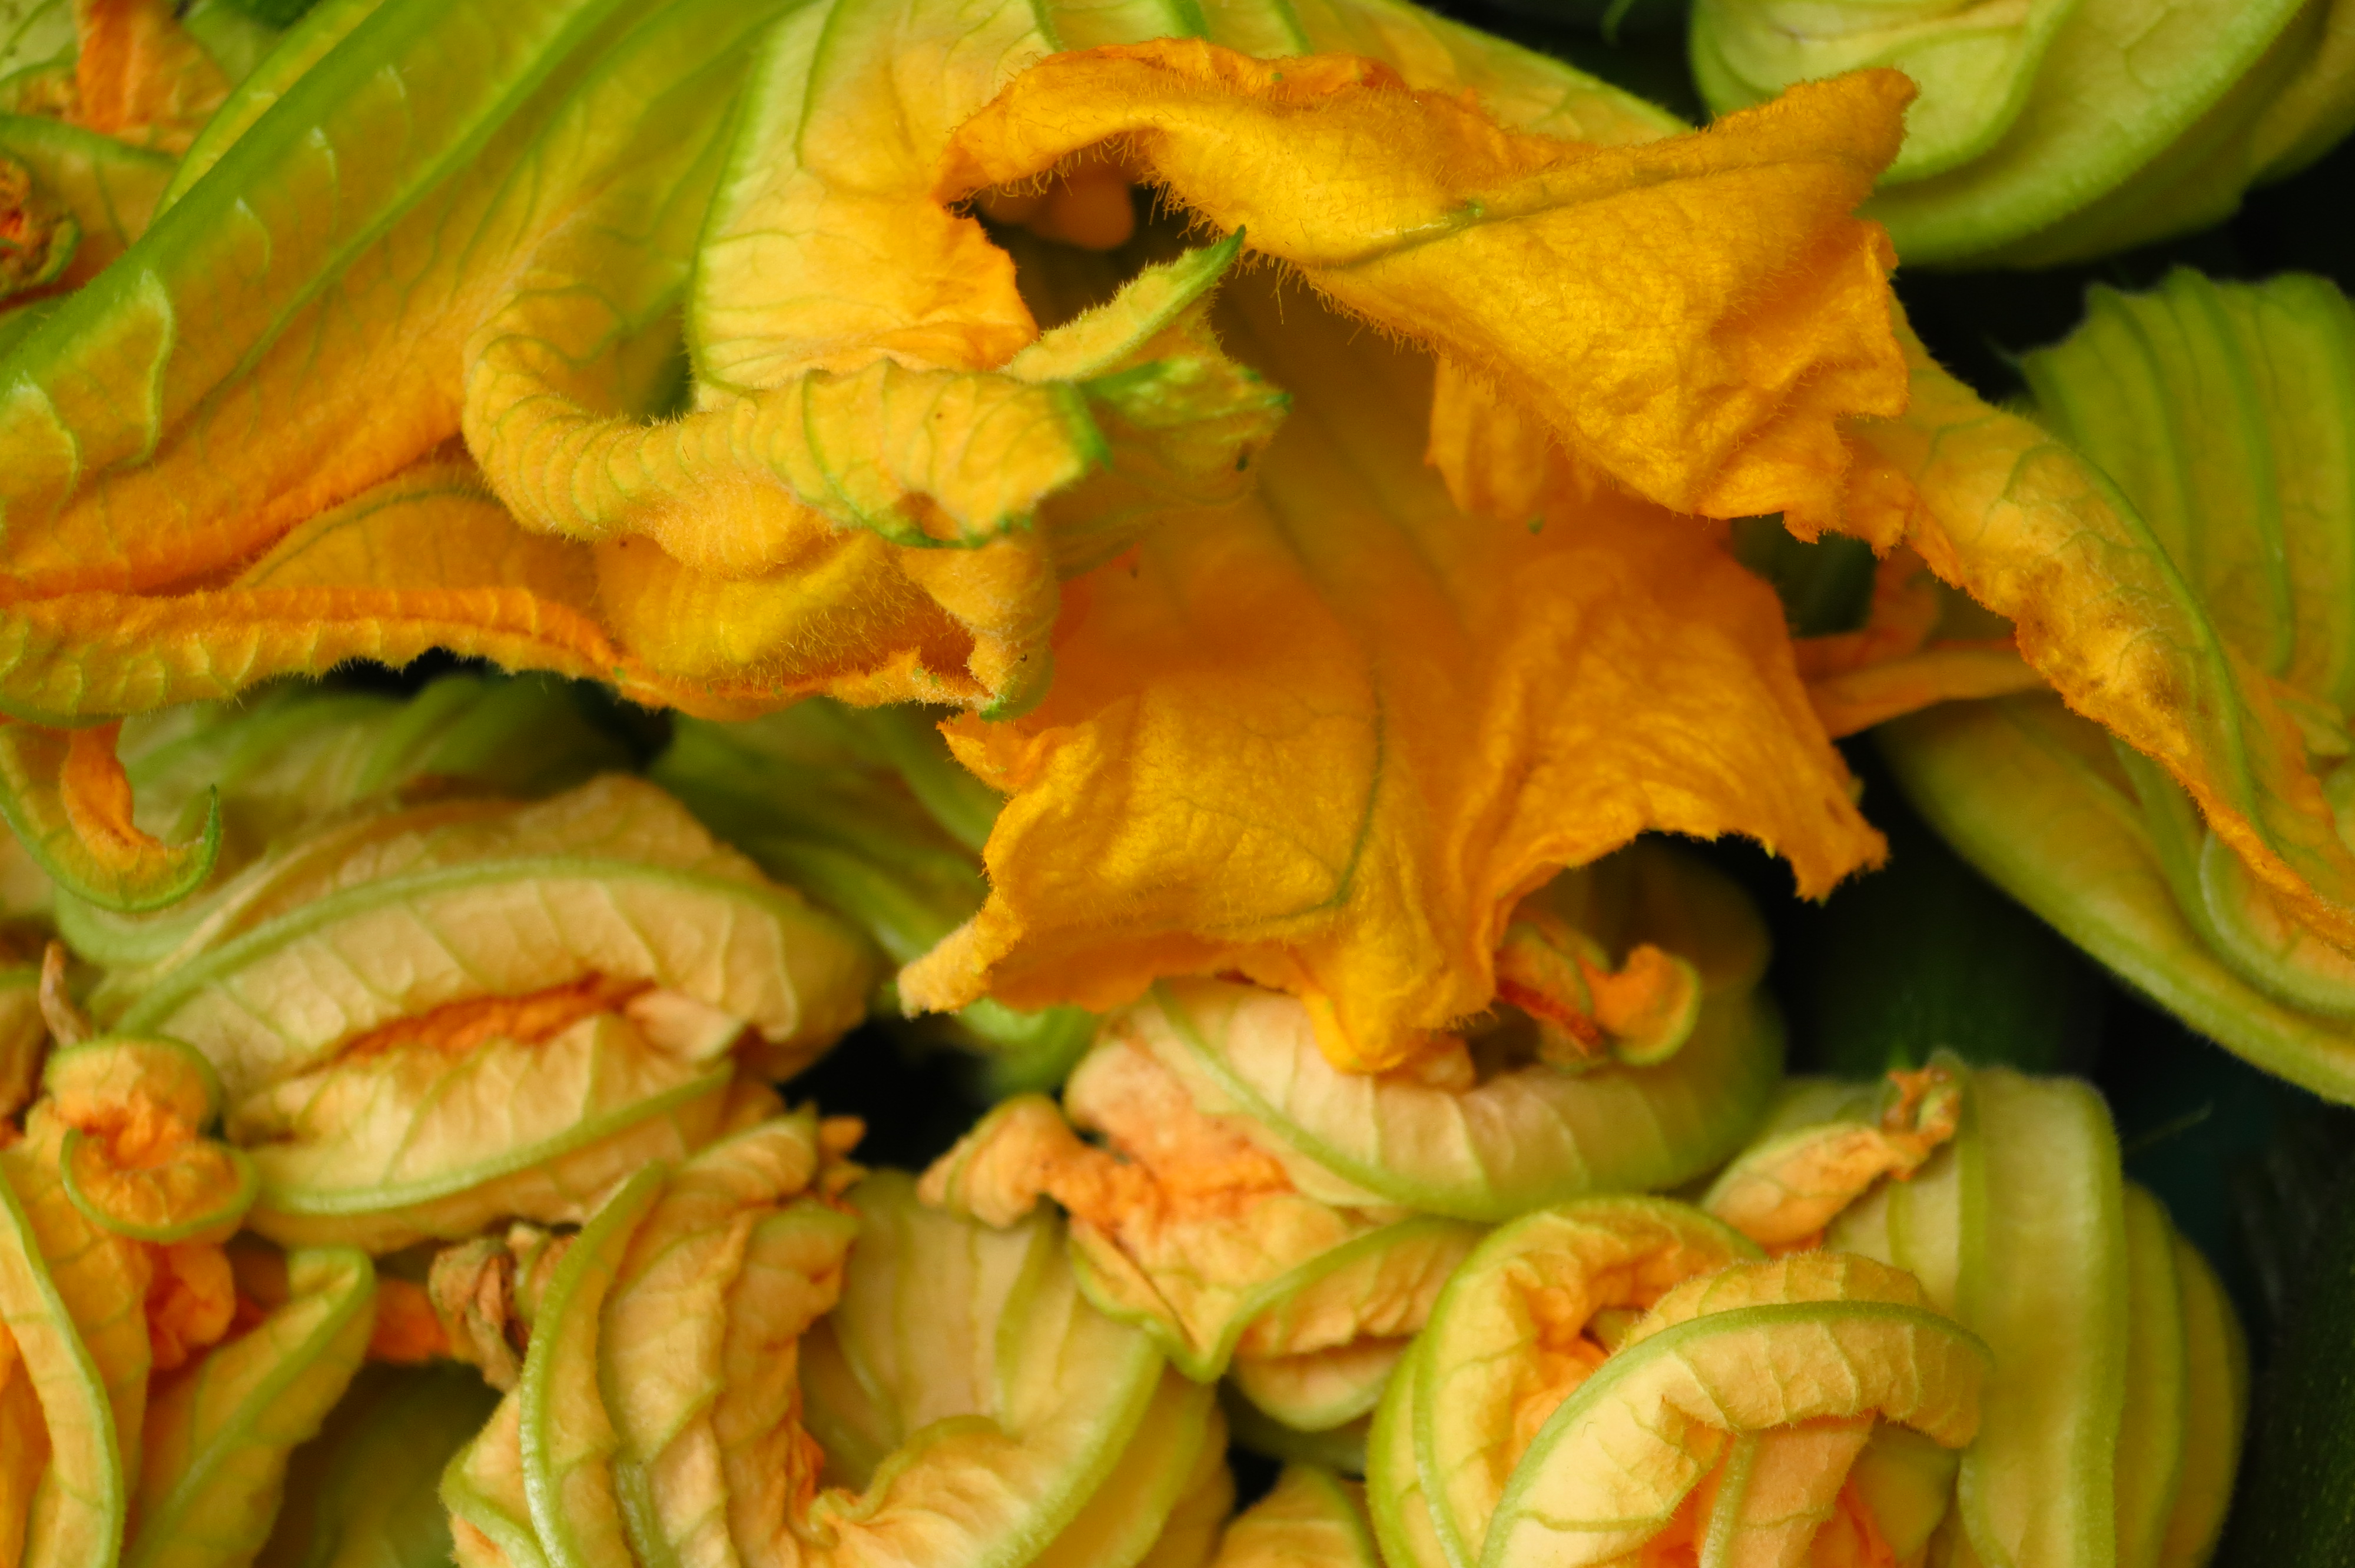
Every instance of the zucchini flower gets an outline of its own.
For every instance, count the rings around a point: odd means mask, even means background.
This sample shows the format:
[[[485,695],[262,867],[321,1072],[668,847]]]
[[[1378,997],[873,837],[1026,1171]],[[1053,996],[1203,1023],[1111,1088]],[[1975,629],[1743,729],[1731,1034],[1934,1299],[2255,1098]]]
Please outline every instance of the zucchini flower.
[[[1952,546],[1979,557],[1966,570],[2020,626],[2058,693],[1932,709],[1881,731],[1893,771],[1930,823],[1991,878],[2140,991],[2256,1065],[2339,1100],[2355,1099],[2355,843],[2349,813],[2355,587],[2355,502],[2347,482],[2355,418],[2355,313],[2331,284],[2302,276],[2240,286],[2179,272],[2147,295],[2092,291],[2086,322],[2065,342],[2022,357],[2040,421],[2099,468],[2062,467],[2051,438],[2007,418],[1951,446],[1939,463],[1984,468],[1988,526]],[[2005,453],[2034,478],[1998,498],[1993,460]],[[2087,504],[2053,506],[2062,477]]]
[[[1492,1006],[1512,911],[1532,889],[1654,829],[1765,842],[1814,895],[1879,856],[1771,593],[1728,549],[1724,519],[1778,513],[1797,535],[1840,527],[1886,546],[1966,527],[1971,499],[1903,456],[1992,411],[1922,397],[1888,296],[1886,236],[1850,212],[1898,149],[1906,84],[1890,71],[1808,84],[1699,132],[1562,67],[1389,0],[1189,8],[623,0],[532,0],[496,26],[453,0],[315,8],[255,73],[278,84],[258,113],[215,119],[224,145],[122,258],[0,344],[0,703],[20,717],[0,742],[81,889],[123,907],[166,903],[194,850],[141,829],[103,721],[361,657],[398,663],[431,647],[585,677],[711,719],[748,718],[813,694],[957,707],[956,757],[1007,800],[989,832],[982,906],[900,976],[911,1009],[1113,1010],[1167,977],[1232,975],[1303,998],[1336,1065],[1398,1069]],[[1165,217],[1138,221],[1130,185],[1150,187]]]
[[[925,1200],[1002,1226],[1050,1198],[1066,1212],[1080,1283],[1102,1311],[1145,1327],[1187,1377],[1231,1380],[1237,1393],[1285,1435],[1340,1433],[1370,1414],[1406,1347],[1483,1227],[1579,1193],[1676,1185],[1721,1162],[1753,1127],[1779,1073],[1781,1032],[1759,988],[1765,938],[1741,893],[1676,852],[1647,841],[1594,866],[1565,874],[1522,906],[1531,958],[1489,1029],[1411,1072],[1372,1075],[1338,1071],[1320,1053],[1308,1011],[1298,999],[1226,981],[1167,982],[1145,1001],[1112,1016],[1056,1105],[1035,1094],[1005,1101],[931,1170],[921,1189]]]
[[[358,1366],[373,1324],[374,1273],[366,1255],[347,1248],[224,1251],[255,1191],[250,1162],[205,1133],[219,1110],[219,1085],[199,1055],[176,1043],[109,1036],[58,1050],[45,1066],[42,1094],[0,1147],[0,1555],[31,1568],[125,1564],[236,1565],[250,1562],[271,1528],[290,1450],[312,1436]]]
[[[911,1003],[1114,1006],[1160,972],[1234,970],[1325,1001],[1340,1059],[1386,1065],[1491,1000],[1487,967],[1510,906],[1555,868],[1595,858],[1647,826],[1761,838],[1820,891],[1879,851],[1796,678],[1777,607],[1696,514],[1836,518],[1854,464],[1839,420],[1902,408],[1881,238],[1848,212],[1896,146],[1902,83],[1883,73],[1810,88],[1700,134],[1566,69],[1386,0],[1312,11],[1059,8],[630,3],[592,26],[583,0],[538,0],[496,28],[449,0],[315,8],[258,70],[278,85],[120,260],[25,325],[0,355],[1,696],[27,720],[62,727],[431,646],[585,676],[709,717],[745,717],[815,692],[968,708],[964,759],[1021,797],[996,828],[991,901],[902,985]],[[25,740],[25,776],[123,898],[162,901],[172,847],[138,829],[99,729]],[[1061,851],[1166,892],[1156,909],[1109,887],[1046,901],[1029,845],[1062,837]],[[1201,245],[1120,216],[1129,183],[1148,184],[1206,232]],[[1098,805],[1151,777],[1194,777],[1208,793],[1130,815]],[[1313,795],[1270,783],[1271,745],[1335,760]],[[1122,853],[1062,831],[1072,812],[1132,824]],[[1446,957],[1427,982],[1379,978],[1434,947]]]
[[[2230,1499],[2248,1396],[2245,1349],[2231,1305],[2208,1266],[2148,1193],[2124,1181],[2106,1109],[2090,1086],[2070,1079],[2040,1079],[1943,1056],[1923,1074],[1896,1073],[1883,1089],[1827,1080],[1793,1079],[1757,1139],[1720,1177],[1701,1204],[1770,1246],[1811,1227],[1829,1249],[1887,1262],[1916,1277],[1933,1303],[1966,1325],[1995,1351],[1977,1433],[1946,1473],[1961,1531],[1977,1562],[1988,1564],[2118,1564],[2125,1568],[2200,1562],[2213,1550]],[[1948,1126],[1952,1139],[1919,1160],[1919,1128],[1891,1133],[1893,1119]],[[1870,1161],[1852,1157],[1867,1145],[1888,1151]]]
[[[250,1156],[261,1181],[252,1227],[287,1245],[336,1241],[386,1253],[424,1239],[469,1237],[499,1219],[577,1223],[610,1184],[652,1159],[677,1159],[774,1106],[762,1078],[789,1077],[859,1020],[874,979],[864,941],[715,841],[677,804],[641,779],[609,774],[537,803],[464,797],[333,817],[277,842],[245,868],[171,911],[78,929],[81,956],[103,969],[87,1003],[109,1025],[188,1042],[216,1068],[227,1097],[226,1137]]]
[[[1460,1269],[1384,1397],[1369,1442],[1368,1488],[1385,1560],[1398,1568],[1677,1561],[1884,1563],[1915,1558],[1945,1509],[1918,1478],[1919,1453],[1959,1449],[1979,1430],[1982,1391],[1991,1383],[1988,1348],[1934,1306],[1913,1277],[1870,1259],[1816,1252],[1764,1262],[1736,1232],[1668,1199],[1591,1198],[1525,1216],[1490,1235]]]
[[[2033,0],[1993,9],[1933,0],[1696,0],[1689,36],[1692,69],[1705,101],[1721,113],[1772,97],[1788,83],[1873,66],[1902,69],[1922,90],[1907,118],[1907,138],[1866,212],[1885,223],[1908,263],[2040,266],[2083,260],[2215,223],[2232,214],[2246,189],[2288,176],[2318,158],[2355,125],[2355,18],[2325,0],[2209,0],[2155,7],[2137,0]]]
[[[720,1557],[804,1565],[1073,1563],[1127,1568],[1169,1542],[1155,1562],[1203,1563],[1231,1501],[1221,1425],[1210,1394],[1167,1372],[1148,1339],[1088,1307],[1048,1218],[997,1232],[921,1208],[906,1177],[885,1171],[837,1196],[849,1171],[816,1158],[814,1118],[805,1113],[761,1124],[672,1167],[650,1167],[617,1190],[567,1243],[535,1308],[518,1379],[479,1436],[450,1465],[442,1488],[465,1568],[551,1561],[653,1563]]]

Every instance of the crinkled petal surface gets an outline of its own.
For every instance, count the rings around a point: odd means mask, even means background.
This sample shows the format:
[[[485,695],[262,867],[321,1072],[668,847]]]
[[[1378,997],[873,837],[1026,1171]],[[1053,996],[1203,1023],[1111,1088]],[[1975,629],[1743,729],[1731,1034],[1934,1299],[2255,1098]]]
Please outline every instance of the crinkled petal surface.
[[[1891,258],[1879,230],[1849,216],[1896,150],[1909,84],[1894,72],[1868,72],[1801,89],[1704,132],[1632,147],[1599,148],[1508,131],[1462,100],[1407,91],[1403,80],[1374,62],[1344,58],[1260,62],[1201,42],[1167,40],[1054,59],[1028,71],[956,133],[940,181],[946,197],[1034,176],[1091,143],[1121,137],[1178,202],[1221,229],[1242,228],[1253,249],[1288,262],[1337,306],[1497,381],[1518,405],[1539,415],[1580,463],[1665,506],[1721,516],[1784,509],[1821,520],[1834,509],[1844,458],[1832,413],[1895,413],[1903,406],[1883,286]]]
[[[2231,635],[2230,613],[2105,473],[2027,418],[1991,408],[1936,366],[1916,343],[1913,404],[1901,420],[1859,422],[1857,440],[1874,461],[1859,488],[1872,498],[1850,520],[1886,543],[1899,531],[1940,576],[2015,622],[2019,651],[2076,709],[2162,766],[2197,803],[2213,832],[2232,848],[2288,909],[2340,946],[2355,945],[2355,853],[2340,839],[2281,683],[2264,667],[2264,652]]]
[[[1647,829],[1753,836],[1791,859],[1804,890],[1820,892],[1880,852],[1798,683],[1778,604],[1706,528],[1599,491],[1587,504],[1552,506],[1537,528],[1464,516],[1419,456],[1430,395],[1429,366],[1299,296],[1247,281],[1231,286],[1225,339],[1298,397],[1250,500],[1149,536],[1132,561],[1102,574],[1058,651],[1059,680],[1045,704],[1017,724],[953,729],[952,743],[977,774],[1012,793],[986,852],[994,889],[977,917],[902,975],[902,995],[921,1006],[956,1006],[986,991],[1017,1007],[1066,1000],[1102,1009],[1134,998],[1158,974],[1232,971],[1310,998],[1327,1050],[1343,1065],[1389,1066],[1492,997],[1492,954],[1513,902],[1560,867],[1594,859]]]
[[[0,512],[11,527],[0,609],[0,683],[22,711],[59,716],[127,712],[364,656],[399,662],[431,646],[611,681],[631,694],[716,715],[758,712],[815,691],[1018,712],[1045,689],[1059,577],[1113,555],[1153,521],[1235,489],[1282,402],[1226,361],[1176,294],[1142,277],[1114,313],[1141,329],[1090,355],[1038,330],[1005,252],[953,201],[1138,129],[1103,112],[1119,94],[1155,126],[1156,175],[1223,229],[1252,223],[1338,300],[1508,386],[1603,471],[1678,507],[1825,514],[1844,460],[1827,415],[1895,409],[1902,389],[1880,296],[1887,247],[1849,212],[1895,149],[1902,81],[1887,73],[1799,92],[1715,132],[1633,152],[1602,148],[1673,129],[1656,111],[1529,55],[1383,0],[1307,5],[985,7],[538,0],[487,25],[444,0],[419,0],[314,27],[273,66],[264,101],[245,101],[127,258],[16,337],[0,360]],[[492,492],[421,503],[402,479],[463,435]],[[1372,136],[1398,152],[1358,165],[1397,174],[1336,205],[1322,177]],[[1639,342],[1594,327],[1633,311],[1678,327]],[[1595,278],[1593,294],[1561,300],[1526,279]],[[952,151],[955,131],[1012,83],[1012,95]],[[1553,331],[1527,340],[1520,317],[1542,307]],[[1314,58],[1279,72],[1238,52]],[[1213,146],[1257,149],[1220,170]]]
[[[225,1344],[155,1389],[146,1435],[136,1527],[124,1560],[137,1568],[206,1568],[248,1562],[267,1537],[281,1499],[289,1454],[314,1436],[358,1369],[368,1342],[376,1280],[366,1256],[353,1250],[296,1252],[286,1260],[292,1298],[249,1332]]]

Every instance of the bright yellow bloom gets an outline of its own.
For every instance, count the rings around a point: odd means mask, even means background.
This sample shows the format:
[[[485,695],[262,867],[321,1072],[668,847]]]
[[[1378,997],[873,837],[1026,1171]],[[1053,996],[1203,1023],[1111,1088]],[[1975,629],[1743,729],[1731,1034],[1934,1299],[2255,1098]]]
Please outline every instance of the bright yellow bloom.
[[[1806,85],[1698,134],[1554,64],[1384,0],[1215,5],[1192,37],[1176,11],[833,4],[785,12],[699,0],[566,32],[567,0],[537,0],[470,54],[453,31],[322,33],[271,107],[208,139],[133,253],[48,313],[0,327],[1,705],[40,723],[108,717],[365,657],[400,662],[432,646],[608,681],[630,695],[725,717],[814,694],[961,705],[959,757],[1011,797],[989,845],[990,902],[901,980],[911,1004],[1121,1002],[1167,973],[1234,973],[1302,995],[1336,1064],[1391,1066],[1492,1001],[1496,949],[1522,895],[1650,830],[1750,836],[1786,857],[1811,895],[1880,855],[1824,727],[2023,675],[1999,646],[1961,658],[1885,635],[1811,652],[1812,699],[1773,594],[1732,559],[1721,519],[1777,512],[1802,536],[1839,526],[1891,540],[1923,499],[1858,432],[1908,408],[1885,235],[1851,214],[1897,150],[1908,85],[1888,71]],[[168,901],[204,875],[205,856],[139,834],[98,747],[18,728],[5,736],[11,811],[52,873],[123,906]],[[1166,223],[1124,240],[1120,183],[1133,178],[1220,241],[1186,250]],[[434,94],[433,143],[374,139]]]
[[[1454,104],[1336,71],[1337,83],[1174,43],[1043,65],[960,132],[954,185],[1012,181],[1105,135],[1120,135],[1180,203],[1294,264],[1314,291],[1230,284],[1222,341],[1296,398],[1247,500],[1151,534],[1063,619],[1056,686],[1029,715],[952,732],[961,758],[1013,796],[987,851],[994,896],[972,924],[902,976],[911,1003],[1124,1001],[1157,973],[1232,971],[1307,997],[1337,1063],[1387,1067],[1492,998],[1493,956],[1517,899],[1561,866],[1585,863],[1648,829],[1753,835],[1789,858],[1810,893],[1878,855],[1797,680],[1778,607],[1695,514],[1774,511],[1819,526],[1841,516],[1849,461],[1834,413],[1894,414],[1882,241],[1844,214],[1888,153],[1902,84],[1868,76],[1816,89],[1702,135],[1607,153],[1500,132]],[[1391,161],[1350,157],[1369,141],[1436,150]]]

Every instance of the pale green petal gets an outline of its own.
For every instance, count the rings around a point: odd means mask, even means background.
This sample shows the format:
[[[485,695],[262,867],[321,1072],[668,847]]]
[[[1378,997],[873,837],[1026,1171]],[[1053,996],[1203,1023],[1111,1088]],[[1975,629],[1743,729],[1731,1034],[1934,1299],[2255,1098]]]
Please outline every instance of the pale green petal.
[[[442,1475],[452,1456],[484,1426],[498,1400],[468,1366],[427,1369],[364,1368],[314,1441],[295,1450],[287,1470],[286,1498],[270,1540],[256,1561],[257,1568],[446,1568],[453,1551],[448,1514],[437,1492]]]
[[[2355,54],[2346,8],[2328,0],[2199,0],[2154,7],[2135,0],[2032,0],[2021,5],[1947,5],[1936,0],[1704,0],[1695,9],[1691,58],[1703,97],[1720,112],[1766,99],[1793,82],[1879,63],[1903,69],[1923,90],[1908,116],[1908,143],[1865,211],[1887,224],[1907,262],[2040,266],[2086,260],[2227,218],[2252,185],[2292,174],[2343,134],[2355,113]]]
[[[467,998],[522,995],[596,975],[642,980],[749,1024],[780,1060],[805,1059],[860,1016],[871,971],[863,943],[708,837],[673,801],[638,780],[610,775],[540,804],[433,807],[321,835],[306,853],[293,848],[221,889],[171,957],[92,997],[94,1008],[123,1007],[122,1026],[160,1032],[197,1045],[219,1068],[232,1101],[328,1060],[342,1045],[391,1022]]]
[[[366,1256],[349,1249],[296,1252],[287,1259],[290,1298],[250,1330],[224,1342],[153,1389],[133,1531],[123,1562],[141,1568],[238,1568],[250,1561],[271,1531],[292,1449],[313,1437],[358,1369],[373,1322],[375,1276]]]

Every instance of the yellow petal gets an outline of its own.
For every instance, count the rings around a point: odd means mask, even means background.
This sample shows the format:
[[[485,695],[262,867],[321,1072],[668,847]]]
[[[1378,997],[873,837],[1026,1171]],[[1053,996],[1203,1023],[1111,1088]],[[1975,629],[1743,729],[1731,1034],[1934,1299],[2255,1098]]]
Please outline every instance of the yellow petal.
[[[1906,1181],[1958,1129],[1963,1095],[1946,1067],[1934,1066],[1915,1072],[1892,1070],[1878,1107],[1859,1105],[1842,1115],[1763,1141],[1740,1154],[1715,1180],[1700,1206],[1770,1250],[1816,1245],[1833,1218],[1886,1175]]]
[[[2227,638],[2153,531],[2099,470],[2022,417],[1993,409],[1937,366],[1909,331],[1905,334],[1914,380],[1912,405],[1899,420],[1859,420],[1851,428],[1866,461],[1851,500],[1850,526],[1884,546],[1902,535],[1940,577],[2014,623],[2019,653],[2077,710],[2158,763],[2191,796],[2213,830],[2296,916],[2341,947],[2355,947],[2355,852],[2341,841],[2282,686]]]
[[[1538,530],[1464,517],[1420,457],[1432,389],[1427,362],[1383,344],[1334,314],[1249,281],[1231,286],[1224,340],[1300,399],[1264,458],[1252,500],[1161,528],[1127,565],[1094,574],[1057,651],[1057,684],[1039,709],[1015,724],[960,726],[951,738],[969,767],[1012,795],[986,851],[993,894],[976,918],[902,974],[901,994],[916,1006],[954,1007],[986,992],[1017,1007],[1065,999],[1103,1010],[1135,997],[1158,974],[1235,972],[1308,998],[1327,1051],[1344,1066],[1389,1066],[1411,1054],[1426,1035],[1489,1005],[1493,954],[1515,902],[1556,869],[1593,860],[1649,827],[1700,835],[1744,832],[1788,857],[1810,895],[1881,853],[1798,684],[1778,603],[1709,530],[1624,498],[1553,507]]]
[[[217,796],[199,838],[186,844],[167,847],[133,822],[131,785],[113,750],[120,722],[67,733],[0,720],[0,810],[37,864],[53,881],[106,909],[131,912],[160,907],[184,897],[210,874],[220,848],[221,824]]]
[[[838,535],[834,566],[741,580],[712,577],[680,567],[641,540],[592,547],[525,531],[491,496],[469,463],[426,462],[301,525],[228,586],[186,592],[70,591],[0,607],[0,679],[23,710],[37,714],[132,712],[182,702],[227,698],[257,683],[287,674],[317,675],[351,658],[400,665],[434,648],[609,683],[635,700],[718,717],[745,717],[818,689],[883,700],[913,688],[946,703],[977,700],[980,688],[964,668],[977,641],[900,572],[890,547],[869,534]],[[831,635],[846,626],[869,631],[868,638]]]
[[[141,145],[177,152],[185,149],[228,94],[231,84],[212,58],[180,24],[173,0],[74,0],[78,40],[75,121],[90,129]]]
[[[1879,563],[1867,624],[1856,631],[1808,638],[1798,643],[1799,666],[1813,705],[1829,734],[1840,737],[1943,701],[2004,695],[2043,687],[2042,677],[2020,657],[2012,637],[1937,636],[1950,590],[1943,590],[1914,551],[1901,547]]]
[[[1016,596],[995,555],[958,553],[986,582],[949,594],[979,619],[963,625],[885,550],[863,550],[818,514],[780,567],[795,594],[766,583],[738,598],[799,609],[745,627],[706,614],[728,588],[660,560],[639,571],[527,534],[482,495],[442,498],[402,527],[371,511],[457,435],[471,397],[498,408],[499,372],[527,354],[506,338],[542,323],[562,347],[584,332],[594,361],[559,390],[639,423],[678,353],[677,305],[753,39],[769,13],[706,0],[620,38],[508,17],[473,46],[366,30],[311,69],[351,79],[331,102],[316,90],[240,141],[236,168],[171,207],[180,241],[58,308],[0,418],[0,504],[10,523],[1,677],[18,709],[58,716],[124,713],[363,656],[400,663],[433,646],[609,682],[642,700],[734,715],[773,707],[806,691],[982,704],[992,695],[965,667],[1039,672],[1053,595]],[[843,470],[869,474],[891,456],[856,428],[872,410],[853,386],[842,398],[853,430]],[[598,287],[567,295],[553,323],[521,315],[510,289],[546,299],[585,270]],[[411,135],[418,102],[435,103],[433,137]],[[982,482],[1014,442],[971,468]],[[986,99],[995,61],[963,105]],[[1018,385],[1034,403],[1058,390]]]
[[[1901,383],[1884,302],[1885,246],[1847,210],[1894,149],[1903,84],[1887,74],[1808,90],[1707,133],[1614,152],[1675,128],[1665,115],[1540,58],[1389,0],[959,7],[850,0],[779,13],[696,0],[616,32],[559,27],[537,0],[529,20],[449,37],[365,27],[322,58],[133,251],[15,344],[0,419],[0,506],[10,526],[0,683],[21,712],[104,716],[361,656],[400,662],[430,645],[608,681],[631,695],[714,714],[761,711],[811,691],[1019,712],[1046,688],[1061,577],[1101,565],[1169,517],[1237,492],[1282,403],[1223,355],[1198,310],[1218,267],[1133,278],[1111,312],[1142,329],[1091,359],[1058,336],[1107,337],[1085,318],[1040,333],[1015,264],[942,176],[959,127],[1014,83],[996,116],[1071,102],[1065,131],[1101,143],[1105,72],[1163,71],[1173,86],[1130,107],[1156,118],[1155,175],[1224,228],[1262,213],[1270,245],[1327,291],[1523,402],[1589,484],[1606,476],[1686,510],[1827,512],[1847,460],[1832,416],[1895,408]],[[420,568],[380,547],[371,575],[283,570],[324,530],[384,540],[367,506],[462,434],[511,515],[406,532]],[[86,0],[87,19],[122,26],[83,51],[92,101],[126,121],[168,101],[161,0]],[[1097,159],[1037,219],[1102,244],[1124,162]],[[1316,185],[1361,134],[1394,140],[1356,205]],[[1037,115],[1018,185],[1066,162]],[[1202,185],[1209,141],[1250,147],[1227,189]],[[1280,74],[1231,50],[1315,58]],[[530,550],[525,533],[561,535],[588,548]],[[1084,190],[1103,213],[1054,217]],[[1137,44],[1192,27],[1216,42]]]
[[[1379,61],[1337,56],[1262,62],[1200,40],[1163,40],[1061,56],[1033,68],[955,132],[935,188],[948,200],[1036,176],[1088,146],[1116,137],[1182,207],[1291,265],[1333,302],[1497,383],[1511,401],[1536,413],[1582,465],[1668,508],[1724,517],[1784,510],[1810,528],[1836,518],[1847,458],[1833,415],[1900,412],[1905,395],[1884,284],[1894,258],[1878,228],[1849,216],[1896,150],[1911,84],[1891,71],[1806,85],[1704,132],[1628,148],[1601,148],[1502,129],[1470,101],[1410,89]]]

